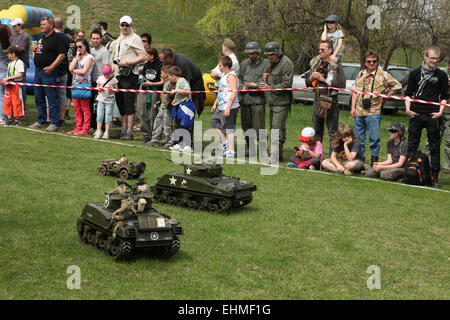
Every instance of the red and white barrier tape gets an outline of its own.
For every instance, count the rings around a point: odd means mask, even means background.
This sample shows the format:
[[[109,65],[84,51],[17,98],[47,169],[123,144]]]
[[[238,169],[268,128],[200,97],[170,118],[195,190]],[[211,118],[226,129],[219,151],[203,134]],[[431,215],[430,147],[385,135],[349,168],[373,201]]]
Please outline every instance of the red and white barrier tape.
[[[148,90],[126,89],[99,88],[93,87],[82,87],[64,86],[50,85],[36,84],[17,82],[4,82],[0,81],[0,84],[5,84],[26,86],[39,87],[65,88],[72,89],[92,90],[103,91],[119,92],[138,93],[159,93],[170,94],[170,91]],[[331,89],[335,89],[335,90],[353,93],[362,94],[385,98],[398,100],[409,101],[420,103],[450,107],[450,104],[446,104],[416,99],[397,96],[393,96],[384,94],[367,92],[341,88],[329,87]],[[319,89],[323,89],[326,87],[308,87],[306,88],[285,88],[271,89],[273,88],[265,89],[250,89],[230,90],[226,90],[229,92],[260,92],[289,91],[312,90]],[[190,93],[214,93],[223,92],[223,90],[213,90],[209,91],[190,91]]]

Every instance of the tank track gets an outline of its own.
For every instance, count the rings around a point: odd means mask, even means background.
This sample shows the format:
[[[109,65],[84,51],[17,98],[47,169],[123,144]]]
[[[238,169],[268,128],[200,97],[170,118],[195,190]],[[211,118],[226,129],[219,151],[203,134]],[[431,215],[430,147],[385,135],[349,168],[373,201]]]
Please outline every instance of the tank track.
[[[229,210],[233,207],[240,207],[249,203],[250,201],[243,204],[233,202],[232,199],[212,194],[206,194],[185,190],[182,191],[176,188],[157,186],[153,186],[154,190],[154,195],[153,202],[166,203],[196,210],[198,209],[213,212],[229,214]]]
[[[83,220],[77,220],[77,231],[80,241],[84,244],[92,246],[108,255],[116,260],[122,260],[127,258],[133,254],[135,250],[133,242],[127,239],[124,239],[120,237],[113,238],[112,234],[109,230],[105,230],[99,229],[93,225],[82,221]]]

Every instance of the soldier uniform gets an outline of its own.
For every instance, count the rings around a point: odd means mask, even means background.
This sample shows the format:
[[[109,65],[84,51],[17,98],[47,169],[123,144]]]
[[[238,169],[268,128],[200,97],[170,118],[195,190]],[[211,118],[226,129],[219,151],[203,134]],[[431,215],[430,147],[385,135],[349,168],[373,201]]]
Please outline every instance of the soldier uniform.
[[[292,91],[275,91],[266,93],[270,111],[269,117],[271,130],[275,129],[279,129],[279,150],[271,150],[271,155],[272,161],[278,152],[279,155],[279,161],[282,161],[283,144],[286,140],[286,123],[290,108],[293,101]],[[292,88],[294,67],[292,62],[288,57],[281,53],[281,51],[276,43],[272,42],[265,45],[264,55],[277,54],[281,54],[275,61],[271,63],[268,73],[267,83],[271,89]]]
[[[127,218],[133,214],[137,213],[137,211],[134,207],[135,204],[133,200],[125,195],[122,195],[121,203],[121,207],[112,213],[110,221],[108,228],[116,221],[121,221]]]
[[[126,192],[126,187],[121,180],[118,180],[118,186],[114,189],[108,192],[111,195],[124,195]]]
[[[241,122],[244,133],[249,129],[254,129],[258,138],[259,138],[259,129],[265,129],[265,106],[266,100],[264,92],[249,91],[251,92],[241,92],[239,95],[239,100],[241,107]],[[255,61],[253,61],[249,58],[243,60],[240,66],[239,79],[239,89],[243,89],[246,83],[253,83],[258,84],[263,81],[263,75],[268,71],[270,64],[269,60],[260,57]],[[260,53],[259,45],[255,42],[251,42],[246,45],[245,53],[249,54],[254,53]]]

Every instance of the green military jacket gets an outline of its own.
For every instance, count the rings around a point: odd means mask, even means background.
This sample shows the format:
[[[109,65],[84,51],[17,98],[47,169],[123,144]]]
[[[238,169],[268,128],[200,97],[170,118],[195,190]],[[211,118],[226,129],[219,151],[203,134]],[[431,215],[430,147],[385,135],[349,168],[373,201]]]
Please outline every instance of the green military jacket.
[[[279,58],[280,60],[276,65],[272,67],[272,63],[269,69],[269,76],[267,82],[271,89],[288,88],[292,88],[294,67],[292,61],[286,56],[284,55]],[[271,105],[288,105],[292,104],[293,100],[292,91],[291,90],[287,91],[278,91],[268,92],[267,96],[268,104]]]
[[[251,62],[249,58],[247,58],[240,63],[239,82],[239,89],[243,89],[244,85],[249,82],[258,84],[263,81],[263,77],[264,73],[268,72],[270,65],[269,60],[260,58],[257,62]],[[239,101],[241,105],[263,105],[266,103],[265,94],[264,92],[239,92]]]

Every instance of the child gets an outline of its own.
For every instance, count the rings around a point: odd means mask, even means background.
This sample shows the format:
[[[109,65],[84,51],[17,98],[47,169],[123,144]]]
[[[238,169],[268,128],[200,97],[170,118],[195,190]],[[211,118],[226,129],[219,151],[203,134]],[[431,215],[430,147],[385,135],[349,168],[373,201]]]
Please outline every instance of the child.
[[[168,79],[175,85],[175,89],[171,90],[171,93],[174,94],[172,113],[173,119],[175,120],[177,129],[186,129],[189,134],[189,142],[180,138],[177,144],[170,148],[171,150],[176,151],[193,152],[190,145],[192,140],[192,130],[195,118],[195,105],[191,98],[191,94],[189,82],[182,77],[181,69],[177,66],[173,66],[167,69]]]
[[[341,58],[342,54],[341,50],[343,42],[344,34],[341,27],[339,23],[339,17],[335,15],[329,15],[324,21],[324,25],[323,32],[321,36],[321,41],[331,40],[333,43],[333,53],[331,57],[330,56],[330,61],[334,61],[339,62]]]
[[[110,131],[112,119],[115,100],[115,93],[111,91],[101,91],[99,90],[96,98],[97,104],[97,129],[94,135],[94,139],[98,139],[101,137],[104,139],[109,139],[110,135]],[[109,64],[105,64],[102,68],[102,74],[97,80],[97,88],[109,88],[118,89],[118,80],[113,76],[112,68]],[[102,132],[102,126],[103,120],[105,123],[105,133]]]
[[[163,143],[166,148],[171,146],[171,137],[173,129],[172,126],[171,107],[171,103],[174,98],[172,94],[163,93],[162,96],[160,107],[154,122],[154,127],[151,141],[147,143],[147,145],[154,146],[159,146],[161,145],[160,141],[163,130],[164,132],[166,141]],[[167,92],[173,90],[174,86],[168,79],[168,75],[167,71],[169,67],[167,65],[162,67],[161,72],[161,78],[164,82],[163,91]]]
[[[147,60],[143,67],[142,77],[139,81],[144,89],[156,91],[160,91],[163,87],[164,82],[161,78],[161,72],[162,64],[159,58],[157,49],[153,47],[146,48]],[[160,103],[160,93],[154,92],[146,94],[146,107],[142,107],[139,115],[141,120],[140,129],[144,139],[144,142],[147,143],[151,141],[155,125],[155,121],[158,111],[158,107]]]
[[[330,159],[326,159],[322,162],[322,166],[327,170],[334,172],[342,172],[346,175],[351,175],[355,172],[359,171],[363,168],[364,164],[362,160],[361,142],[356,136],[351,126],[344,124],[339,126],[335,137],[332,143],[333,150]]]
[[[17,119],[24,116],[24,105],[22,95],[22,89],[20,85],[5,85],[4,104],[4,112],[7,116],[6,125],[13,126],[19,126],[21,122]],[[6,82],[21,82],[24,71],[24,65],[23,61],[19,59],[20,52],[19,48],[11,46],[7,50],[7,56],[10,61],[7,67],[7,72],[6,77],[1,81]],[[13,121],[13,115],[16,118]]]
[[[211,119],[211,127],[217,129],[222,139],[222,145],[218,152],[221,152],[223,157],[235,157],[234,146],[234,131],[236,124],[236,119],[239,108],[239,102],[237,96],[237,89],[239,86],[239,80],[235,72],[231,70],[232,66],[232,59],[226,55],[219,58],[219,69],[223,74],[219,81],[219,90],[217,97],[211,110],[214,113]],[[234,90],[231,92],[228,90]]]
[[[405,126],[399,122],[393,122],[387,130],[389,130],[390,139],[387,143],[387,160],[383,162],[374,162],[373,167],[366,170],[365,175],[369,177],[379,177],[384,180],[391,181],[397,181],[403,178],[405,171],[404,167],[407,157],[407,151],[408,147],[405,135]]]
[[[317,136],[314,129],[310,127],[307,127],[302,130],[301,136],[299,138],[300,141],[304,142],[300,148],[295,147],[297,151],[295,156],[292,156],[288,165],[289,167],[314,170],[319,168],[321,159],[323,158],[322,153],[322,145]]]

